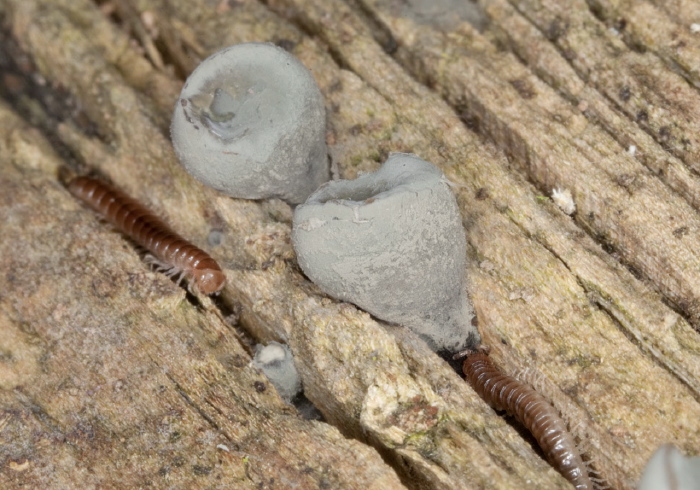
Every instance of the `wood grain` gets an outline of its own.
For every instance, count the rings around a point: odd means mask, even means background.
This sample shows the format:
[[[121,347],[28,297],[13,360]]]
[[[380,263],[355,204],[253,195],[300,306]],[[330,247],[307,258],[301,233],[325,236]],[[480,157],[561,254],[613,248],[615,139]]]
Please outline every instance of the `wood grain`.
[[[228,486],[370,488],[566,488],[568,484],[446,364],[404,329],[380,324],[363,312],[323,296],[298,270],[290,242],[291,209],[284,203],[235,200],[222,196],[191,179],[177,163],[168,138],[168,119],[185,75],[202,59],[227,44],[269,40],[287,47],[313,72],[327,103],[329,156],[338,175],[347,179],[377,168],[390,151],[414,152],[439,166],[454,184],[468,237],[470,288],[482,335],[497,362],[510,373],[527,367],[541,374],[546,395],[584,437],[602,477],[614,488],[634,488],[648,457],[663,442],[672,442],[691,455],[700,447],[700,282],[697,133],[700,99],[691,68],[700,38],[688,34],[688,2],[648,2],[664,34],[650,40],[642,17],[625,15],[626,29],[615,28],[620,2],[481,0],[485,22],[479,31],[459,17],[435,22],[405,10],[407,3],[384,0],[282,0],[227,2],[141,0],[92,3],[86,0],[8,0],[0,8],[12,38],[45,83],[43,91],[69,94],[76,112],[56,115],[31,93],[0,107],[0,234],[0,264],[0,480],[3,487],[121,485],[190,488]],[[148,269],[117,234],[97,225],[60,186],[55,171],[65,165],[96,170],[169,221],[219,262],[229,279],[219,301],[192,305],[172,282]],[[325,416],[326,423],[303,421],[249,365],[249,339],[284,341],[294,350],[306,394]],[[571,218],[548,199],[554,187],[571,189],[578,210]],[[213,231],[221,240],[207,245]]]

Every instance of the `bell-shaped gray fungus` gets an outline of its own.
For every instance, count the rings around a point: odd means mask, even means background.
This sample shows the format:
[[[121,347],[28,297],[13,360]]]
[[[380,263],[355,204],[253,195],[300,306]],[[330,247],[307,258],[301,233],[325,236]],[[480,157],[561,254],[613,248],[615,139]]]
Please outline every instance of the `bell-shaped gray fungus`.
[[[277,197],[293,204],[301,203],[321,184],[329,179],[329,169],[325,139],[325,111],[322,95],[310,72],[296,58],[279,47],[265,43],[246,43],[225,48],[203,61],[187,79],[175,108],[171,126],[171,136],[177,156],[188,172],[203,183],[235,198],[258,199]]]
[[[285,401],[290,402],[300,393],[302,388],[300,378],[295,366],[293,354],[288,346],[274,341],[271,341],[268,345],[264,346],[261,344],[256,345],[253,361],[253,365],[264,373],[275,387],[280,395]]]
[[[466,264],[466,239],[457,202],[446,178],[438,168],[412,154],[392,154],[379,170],[350,181],[342,180],[325,183],[294,211],[293,242],[300,266],[308,277],[326,293],[338,299],[351,302],[382,320],[408,327],[425,340],[433,350],[453,352],[479,343],[479,334],[472,324],[473,310],[467,291]]]

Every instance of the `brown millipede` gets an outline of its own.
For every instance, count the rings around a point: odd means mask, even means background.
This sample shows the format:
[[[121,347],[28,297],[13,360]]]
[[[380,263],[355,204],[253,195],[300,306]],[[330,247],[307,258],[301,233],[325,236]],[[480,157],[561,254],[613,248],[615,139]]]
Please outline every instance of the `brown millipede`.
[[[505,411],[514,416],[534,436],[550,463],[570,482],[578,489],[593,489],[594,485],[572,435],[568,432],[566,424],[557,411],[546,399],[531,387],[513,377],[502,373],[484,352],[469,353],[463,364],[463,371],[469,383],[480,396],[496,410]]]
[[[86,177],[77,177],[68,184],[68,190],[102,215],[114,226],[152,254],[154,262],[170,276],[179,274],[178,283],[183,276],[188,278],[189,287],[208,295],[217,293],[223,288],[226,278],[216,261],[205,252],[182,238],[167,225],[137,201],[102,181],[94,178]]]

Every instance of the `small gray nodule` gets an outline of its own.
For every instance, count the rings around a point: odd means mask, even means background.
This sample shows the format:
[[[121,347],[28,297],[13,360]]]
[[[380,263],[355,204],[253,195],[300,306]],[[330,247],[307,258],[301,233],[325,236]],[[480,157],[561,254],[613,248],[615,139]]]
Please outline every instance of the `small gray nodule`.
[[[293,354],[288,346],[271,340],[265,347],[261,344],[256,345],[253,361],[253,365],[264,373],[275,387],[280,395],[285,401],[290,402],[300,393],[302,388],[300,378],[295,366]]]

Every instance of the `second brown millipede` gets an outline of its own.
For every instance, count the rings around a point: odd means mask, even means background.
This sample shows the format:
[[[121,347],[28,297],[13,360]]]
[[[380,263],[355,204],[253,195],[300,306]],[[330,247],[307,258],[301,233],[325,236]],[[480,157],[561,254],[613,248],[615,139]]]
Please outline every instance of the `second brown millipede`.
[[[170,276],[178,275],[188,279],[190,288],[209,295],[220,292],[227,279],[216,261],[205,252],[181,237],[140,203],[104,182],[91,177],[77,177],[68,184],[68,190],[102,215],[114,226],[152,254],[155,263]]]
[[[577,489],[594,489],[594,484],[574,440],[565,423],[556,410],[546,399],[531,387],[513,377],[502,373],[483,351],[468,354],[463,364],[463,371],[469,383],[480,396],[496,410],[505,411],[512,415],[526,428],[531,432],[551,464]]]

